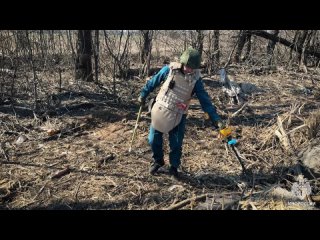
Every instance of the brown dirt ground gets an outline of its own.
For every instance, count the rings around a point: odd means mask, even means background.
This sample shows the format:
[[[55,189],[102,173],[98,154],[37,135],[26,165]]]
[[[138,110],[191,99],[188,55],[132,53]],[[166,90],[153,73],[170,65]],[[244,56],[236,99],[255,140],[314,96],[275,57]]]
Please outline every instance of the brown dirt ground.
[[[216,195],[233,196],[237,199],[236,204],[230,205],[232,209],[289,209],[288,204],[282,199],[276,208],[276,200],[269,201],[265,192],[273,186],[280,186],[290,191],[293,180],[290,174],[297,158],[296,153],[303,149],[309,142],[303,127],[290,135],[293,150],[286,151],[273,133],[279,116],[284,120],[284,128],[289,131],[303,124],[310,114],[320,108],[317,93],[304,93],[303,86],[312,86],[312,74],[306,75],[280,70],[270,74],[254,75],[238,70],[236,77],[236,82],[250,82],[266,91],[248,97],[248,108],[228,120],[241,140],[238,147],[247,168],[256,174],[254,178],[246,178],[241,175],[241,167],[231,150],[227,152],[225,147],[208,121],[204,119],[204,115],[196,98],[192,102],[188,116],[184,141],[180,181],[170,178],[166,167],[155,176],[149,176],[148,171],[151,155],[147,140],[150,117],[145,110],[142,115],[132,153],[128,151],[138,109],[134,100],[144,82],[134,82],[120,86],[119,92],[125,96],[120,100],[114,101],[106,95],[98,94],[98,90],[91,86],[96,95],[87,93],[63,99],[60,106],[69,106],[68,110],[62,107],[59,115],[43,119],[32,116],[20,116],[17,107],[16,114],[7,106],[1,106],[0,135],[1,142],[0,157],[0,209],[165,209],[190,198],[206,194],[206,199],[192,200],[177,209],[197,209],[200,203]],[[223,97],[218,86],[218,76],[204,76],[205,87],[222,117],[226,119],[240,107],[230,106]],[[94,103],[86,107],[70,110],[71,104]],[[319,186],[316,178],[312,183],[313,194],[319,194]],[[168,143],[165,137],[164,152],[168,163]],[[67,174],[54,178],[54,173],[65,169]],[[313,89],[319,89],[320,82],[315,79]],[[21,135],[27,137],[22,143],[16,142]]]

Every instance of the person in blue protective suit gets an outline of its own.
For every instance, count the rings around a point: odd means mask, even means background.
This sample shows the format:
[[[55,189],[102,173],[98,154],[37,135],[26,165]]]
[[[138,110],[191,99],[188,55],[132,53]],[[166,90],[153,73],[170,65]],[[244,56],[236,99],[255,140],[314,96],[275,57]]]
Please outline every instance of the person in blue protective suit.
[[[204,112],[208,114],[214,125],[218,128],[223,128],[225,124],[217,113],[216,109],[212,103],[208,94],[204,88],[200,74],[200,68],[201,58],[199,52],[193,48],[189,48],[180,56],[180,62],[172,62],[164,67],[145,84],[140,93],[138,100],[140,104],[144,104],[147,97],[156,87],[163,83],[154,103],[151,110],[151,124],[148,139],[150,145],[153,153],[153,160],[149,172],[153,175],[164,165],[163,142],[163,133],[169,133],[169,144],[170,148],[169,159],[170,164],[169,173],[176,178],[178,177],[178,169],[181,163],[182,147],[185,129],[185,125],[187,113],[190,101],[195,93],[199,101]]]

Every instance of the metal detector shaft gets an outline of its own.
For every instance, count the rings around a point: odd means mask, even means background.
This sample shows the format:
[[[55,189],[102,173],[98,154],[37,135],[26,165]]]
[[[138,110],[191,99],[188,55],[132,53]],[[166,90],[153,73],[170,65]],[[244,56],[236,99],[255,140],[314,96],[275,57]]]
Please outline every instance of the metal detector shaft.
[[[135,126],[132,137],[130,145],[129,152],[131,152],[132,145],[136,134],[136,129],[137,131],[138,124],[141,114],[143,106],[142,104],[141,104],[138,114]]]
[[[242,169],[244,173],[247,173],[247,171],[238,153],[236,150],[234,145],[230,145],[230,146],[234,152],[237,158],[241,165]]]

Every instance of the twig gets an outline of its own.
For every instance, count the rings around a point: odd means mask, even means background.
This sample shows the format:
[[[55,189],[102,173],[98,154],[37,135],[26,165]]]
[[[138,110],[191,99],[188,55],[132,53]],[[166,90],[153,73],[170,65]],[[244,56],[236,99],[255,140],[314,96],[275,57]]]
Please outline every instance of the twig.
[[[82,177],[79,181],[79,183],[76,188],[74,196],[75,200],[76,203],[78,200],[78,193],[81,185],[81,181],[84,179]]]
[[[65,160],[64,160],[57,162],[46,166],[49,168],[50,168],[59,164],[63,163]]]
[[[249,205],[251,206],[253,210],[257,210],[256,206],[252,203],[254,202],[249,201]]]
[[[38,196],[42,193],[45,187],[49,181],[50,180],[47,180],[44,185],[43,185],[35,196],[32,201],[35,201]]]
[[[110,154],[105,157],[101,159],[97,162],[97,167],[101,167],[101,165],[105,164],[107,161],[112,160],[115,158],[115,155],[112,153]]]
[[[66,167],[66,168],[62,170],[55,173],[51,178],[52,179],[59,178],[71,172],[71,170],[69,166]]]
[[[231,115],[231,117],[234,117],[242,111],[248,104],[248,102],[247,102],[243,104],[241,108],[236,111],[236,112]]]
[[[238,203],[237,210],[241,209],[240,208],[240,203],[242,200],[244,196],[244,194],[247,189],[247,185],[246,184],[242,192]]]
[[[193,201],[198,201],[206,199],[207,195],[208,194],[204,194],[196,197],[192,197],[175,204],[169,207],[164,209],[165,210],[175,210],[180,208],[188,204]]]
[[[229,55],[228,59],[226,63],[223,68],[227,68],[227,67],[230,63],[231,62],[231,58],[235,49],[239,42],[240,38],[240,33],[237,40],[237,41]]]
[[[306,127],[307,127],[307,124],[302,124],[304,125],[301,125],[289,131],[287,134],[288,135],[292,133],[301,128]]]
[[[4,144],[3,141],[0,145],[0,148],[4,156],[7,161],[10,161],[8,156],[6,152],[5,151],[4,146],[3,148]]]

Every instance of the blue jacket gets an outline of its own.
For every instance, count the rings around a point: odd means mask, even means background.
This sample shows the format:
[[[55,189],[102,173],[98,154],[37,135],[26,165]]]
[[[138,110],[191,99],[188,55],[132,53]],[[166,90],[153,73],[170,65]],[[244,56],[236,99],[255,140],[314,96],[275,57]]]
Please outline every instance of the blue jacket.
[[[201,77],[196,83],[194,88],[193,91],[196,95],[199,100],[199,101],[204,112],[207,112],[212,120],[215,121],[220,120],[220,116],[217,114],[216,109],[212,103],[210,99],[208,94],[204,88]],[[169,73],[170,69],[168,65],[166,65],[155,75],[149,80],[143,88],[140,93],[141,97],[145,99],[149,94],[151,92],[157,87],[161,84],[161,82],[165,81]]]

